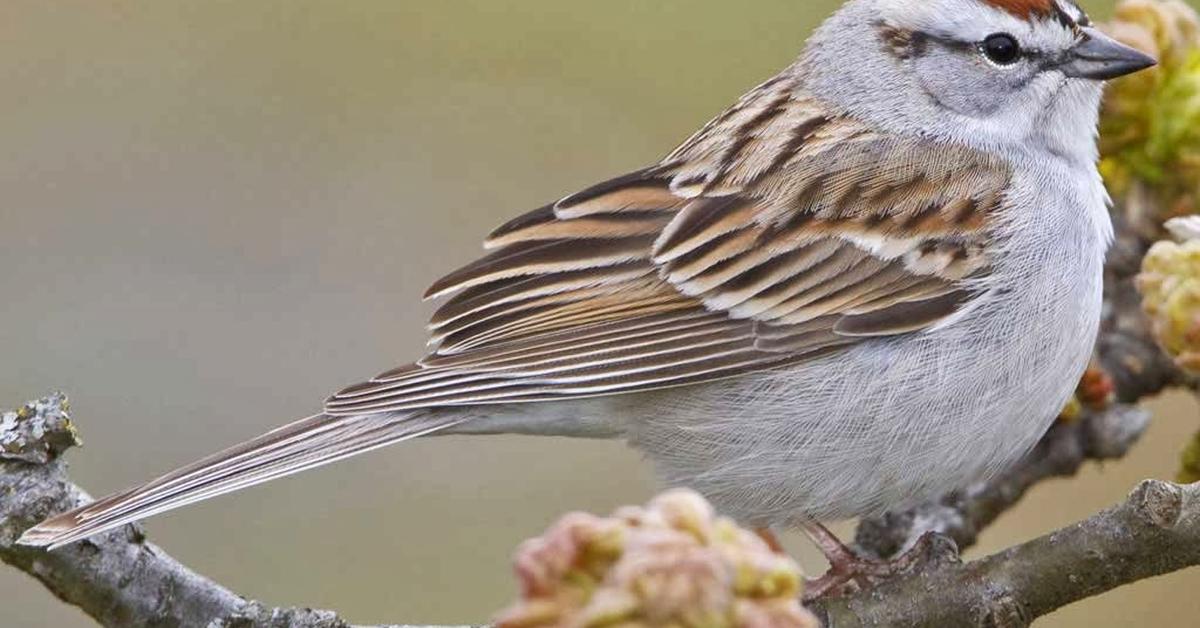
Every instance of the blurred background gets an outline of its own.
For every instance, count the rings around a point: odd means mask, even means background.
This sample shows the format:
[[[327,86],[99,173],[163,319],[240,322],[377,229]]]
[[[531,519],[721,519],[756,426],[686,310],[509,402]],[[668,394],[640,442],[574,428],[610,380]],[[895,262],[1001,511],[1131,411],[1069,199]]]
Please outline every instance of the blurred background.
[[[0,5],[0,234],[0,407],[9,408],[57,388],[68,392],[87,446],[70,454],[73,478],[94,494],[107,493],[316,410],[326,393],[420,355],[428,312],[418,297],[433,279],[476,255],[483,234],[509,217],[656,159],[747,89],[791,61],[812,27],[838,3],[830,0],[564,2],[560,0],[153,1],[5,0]],[[606,512],[620,504],[642,502],[655,491],[649,468],[621,444],[518,438],[419,441],[156,518],[147,524],[152,538],[186,563],[246,596],[272,604],[336,609],[352,622],[479,622],[507,603],[515,592],[508,557],[516,544],[571,508]],[[1044,533],[1119,500],[1140,478],[1173,476],[1182,442],[1200,425],[1196,401],[1173,396],[1155,402],[1152,431],[1127,460],[1042,486],[987,534],[974,556]],[[1169,625],[1200,612],[1200,574],[1185,571],[1068,608],[1039,625]],[[7,627],[92,625],[23,574],[0,568],[0,623]],[[787,541],[813,574],[824,566],[801,539]],[[1100,0],[1084,3],[1102,19],[1112,6]]]

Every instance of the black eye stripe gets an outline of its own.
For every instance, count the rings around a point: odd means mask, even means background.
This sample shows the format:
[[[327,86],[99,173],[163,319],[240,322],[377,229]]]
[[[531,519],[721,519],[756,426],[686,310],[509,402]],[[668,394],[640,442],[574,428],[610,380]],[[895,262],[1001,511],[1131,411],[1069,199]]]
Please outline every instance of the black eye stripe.
[[[896,33],[902,34],[905,46],[902,54],[897,55],[904,59],[918,58],[927,54],[929,46],[933,45],[954,52],[979,57],[983,56],[981,41],[965,41],[950,37],[936,35],[921,31],[893,31],[885,32],[885,38],[889,44],[894,44],[897,40]],[[1057,55],[1040,49],[1020,46],[1020,60],[1026,60],[1043,66],[1055,61]]]
[[[925,33],[917,32],[913,34],[925,42],[933,42],[942,47],[956,52],[974,54],[981,54],[983,42],[977,41],[969,42],[951,38],[932,35]],[[1046,55],[1040,50],[1020,46],[1019,51],[1020,59],[1039,59]]]

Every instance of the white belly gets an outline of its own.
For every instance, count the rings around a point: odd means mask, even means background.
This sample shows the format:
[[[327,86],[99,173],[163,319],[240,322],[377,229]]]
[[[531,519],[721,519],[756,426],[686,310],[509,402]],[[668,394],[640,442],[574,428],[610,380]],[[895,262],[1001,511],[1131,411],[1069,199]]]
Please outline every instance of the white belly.
[[[643,413],[628,424],[630,442],[653,458],[668,484],[690,486],[709,496],[722,511],[757,524],[793,523],[799,515],[828,520],[874,514],[958,488],[1002,470],[1028,451],[1046,431],[1086,367],[1098,317],[1098,304],[1065,325],[1048,317],[1015,322],[989,316],[992,325],[1011,328],[986,339],[953,328],[918,337],[871,343],[800,366],[702,387],[653,393],[653,399],[623,400],[622,414]]]
[[[755,524],[793,523],[801,515],[827,520],[868,515],[912,504],[998,473],[1027,453],[1046,431],[1074,389],[1089,360],[1100,321],[1103,243],[1090,226],[1064,225],[1069,237],[1047,235],[1026,259],[1009,259],[998,270],[996,290],[960,321],[943,328],[911,336],[872,341],[798,366],[693,388],[657,392],[638,398],[614,399],[619,414],[633,418],[628,422],[628,440],[654,460],[667,483],[700,489],[725,512]]]

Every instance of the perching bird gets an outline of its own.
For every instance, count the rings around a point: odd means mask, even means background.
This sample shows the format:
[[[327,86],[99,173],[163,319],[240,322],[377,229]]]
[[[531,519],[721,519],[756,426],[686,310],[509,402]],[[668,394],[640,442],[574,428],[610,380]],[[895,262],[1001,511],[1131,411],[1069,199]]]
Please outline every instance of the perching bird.
[[[1086,366],[1100,319],[1103,257],[1112,235],[1097,159],[1096,128],[1103,81],[1151,66],[1153,59],[1098,32],[1072,0],[850,0],[817,31],[798,61],[747,94],[658,163],[584,190],[504,224],[487,239],[489,254],[439,280],[426,296],[446,298],[430,323],[435,349],[424,358],[332,395],[321,412],[141,485],[49,519],[24,534],[22,544],[56,547],[161,512],[425,434],[513,434],[623,438],[654,461],[667,484],[697,488],[723,511],[755,526],[782,526],[875,514],[985,478],[1018,460],[1045,432]]]

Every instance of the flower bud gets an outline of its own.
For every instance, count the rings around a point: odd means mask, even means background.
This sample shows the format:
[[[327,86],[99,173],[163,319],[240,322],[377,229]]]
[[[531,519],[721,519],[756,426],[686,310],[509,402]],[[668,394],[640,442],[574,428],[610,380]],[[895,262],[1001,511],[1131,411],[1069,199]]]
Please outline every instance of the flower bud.
[[[584,514],[567,514],[540,537],[527,541],[519,548],[515,560],[522,598],[497,618],[498,628],[621,626],[625,628],[668,626],[688,627],[819,628],[819,622],[798,603],[804,582],[798,565],[791,558],[773,551],[759,536],[714,513],[712,507],[695,492],[676,489],[657,498],[644,508],[625,507],[606,519]]]
[[[1143,297],[1143,308],[1151,320],[1153,331],[1158,342],[1175,360],[1179,368],[1200,374],[1200,215],[1186,219],[1177,219],[1168,224],[1169,229],[1187,239],[1182,242],[1163,241],[1155,244],[1143,260],[1142,272],[1137,279],[1138,288]]]

